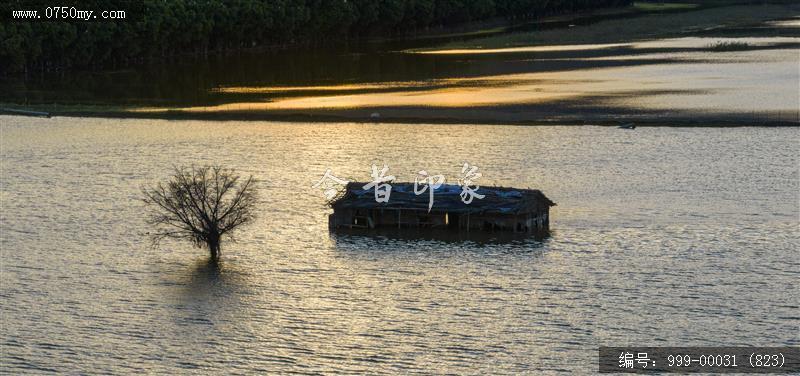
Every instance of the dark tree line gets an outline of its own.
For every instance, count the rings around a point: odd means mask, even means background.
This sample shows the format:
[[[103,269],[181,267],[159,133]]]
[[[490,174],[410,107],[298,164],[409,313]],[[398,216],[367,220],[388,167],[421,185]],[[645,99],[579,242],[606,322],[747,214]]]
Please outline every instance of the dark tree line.
[[[0,1],[0,73],[74,66],[118,65],[142,60],[188,53],[197,54],[254,47],[300,43],[313,43],[371,36],[390,36],[423,31],[430,28],[500,17],[518,20],[535,18],[551,14],[628,4],[632,0],[168,0],[139,0],[83,1],[73,4],[77,10],[94,10],[96,16],[100,10],[125,10],[125,20],[104,21],[97,19],[86,21],[43,20],[46,7],[53,5],[50,1]],[[12,19],[14,10],[37,10],[43,19],[35,21]]]

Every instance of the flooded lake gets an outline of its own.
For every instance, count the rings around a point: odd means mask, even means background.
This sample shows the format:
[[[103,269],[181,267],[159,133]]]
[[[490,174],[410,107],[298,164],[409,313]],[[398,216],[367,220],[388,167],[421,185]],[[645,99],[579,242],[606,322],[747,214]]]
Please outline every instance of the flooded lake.
[[[634,132],[607,127],[531,127],[462,125],[309,124],[60,118],[41,119],[0,116],[0,222],[2,322],[0,371],[10,373],[56,371],[75,373],[203,373],[538,374],[595,372],[598,345],[688,346],[693,345],[800,345],[799,246],[800,128],[637,128]],[[480,167],[481,184],[539,188],[559,205],[551,210],[552,237],[541,241],[452,241],[329,234],[324,194],[311,186],[329,169],[338,177],[367,181],[372,164],[387,164],[399,180],[410,181],[420,169],[457,181],[464,161]],[[218,271],[207,264],[207,251],[182,243],[166,243],[152,250],[146,237],[140,187],[168,176],[173,165],[223,164],[259,178],[260,218],[233,243],[223,244],[223,266]]]

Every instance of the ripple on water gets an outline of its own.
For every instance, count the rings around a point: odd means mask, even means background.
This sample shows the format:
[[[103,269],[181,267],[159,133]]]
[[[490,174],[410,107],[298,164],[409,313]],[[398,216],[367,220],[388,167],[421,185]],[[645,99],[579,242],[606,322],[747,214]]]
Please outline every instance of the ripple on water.
[[[4,117],[1,123],[0,246],[3,252],[0,292],[3,318],[1,368],[3,372],[148,373],[491,373],[495,374],[593,372],[597,345],[633,343],[664,345],[797,345],[799,295],[794,282],[800,277],[798,215],[798,129],[765,128],[703,129],[644,128],[624,133],[611,128],[581,127],[423,126],[341,124],[217,123],[55,118],[50,120]],[[464,160],[478,165],[486,178],[500,185],[540,188],[559,204],[553,211],[553,234],[548,240],[414,237],[398,234],[329,236],[322,194],[310,187],[329,166],[337,175],[367,178],[370,164],[385,162],[405,181],[421,168],[456,177]],[[257,175],[262,193],[259,222],[225,249],[222,268],[208,265],[202,250],[174,242],[153,250],[140,235],[144,226],[137,196],[141,185],[168,174],[172,164],[222,163]],[[219,147],[218,134],[226,133],[224,149]]]

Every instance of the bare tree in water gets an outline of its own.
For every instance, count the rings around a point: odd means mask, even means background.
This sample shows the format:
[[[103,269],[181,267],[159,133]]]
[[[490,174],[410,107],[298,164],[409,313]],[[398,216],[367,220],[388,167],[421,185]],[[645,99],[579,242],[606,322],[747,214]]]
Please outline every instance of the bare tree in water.
[[[150,209],[148,224],[152,226],[150,235],[155,246],[164,238],[183,239],[189,240],[199,247],[205,246],[209,249],[212,261],[217,263],[221,255],[220,243],[223,238],[232,239],[231,232],[252,222],[255,218],[256,191],[255,179],[251,176],[244,180],[232,170],[216,166],[175,168],[174,174],[168,181],[160,183],[153,187],[143,187],[144,201]]]

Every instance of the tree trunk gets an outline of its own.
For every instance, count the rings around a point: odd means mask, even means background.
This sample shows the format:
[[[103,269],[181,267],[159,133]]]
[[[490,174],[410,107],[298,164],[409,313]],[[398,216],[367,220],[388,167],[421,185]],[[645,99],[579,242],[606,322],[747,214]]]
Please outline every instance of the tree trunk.
[[[210,252],[211,260],[214,264],[219,262],[219,258],[221,254],[220,246],[220,242],[218,238],[214,238],[216,239],[210,239],[208,242],[208,247]]]

